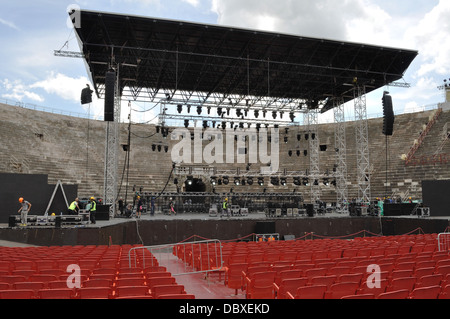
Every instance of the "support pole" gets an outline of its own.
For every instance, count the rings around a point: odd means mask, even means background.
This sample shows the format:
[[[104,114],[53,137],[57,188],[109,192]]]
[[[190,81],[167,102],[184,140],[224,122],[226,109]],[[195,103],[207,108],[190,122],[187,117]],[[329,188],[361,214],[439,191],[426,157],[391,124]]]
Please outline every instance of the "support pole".
[[[334,110],[334,116],[336,125],[335,128],[335,140],[336,162],[336,170],[335,174],[336,180],[337,208],[337,212],[342,214],[348,213],[348,193],[347,176],[346,137],[346,127],[344,107],[344,103],[342,99],[338,99],[334,101],[335,105]]]
[[[356,131],[355,133],[356,137],[357,159],[357,171],[358,199],[360,203],[369,203],[371,196],[371,181],[370,170],[369,145],[368,128],[367,109],[366,102],[365,87],[355,84],[354,93],[355,98],[354,102],[355,109]]]

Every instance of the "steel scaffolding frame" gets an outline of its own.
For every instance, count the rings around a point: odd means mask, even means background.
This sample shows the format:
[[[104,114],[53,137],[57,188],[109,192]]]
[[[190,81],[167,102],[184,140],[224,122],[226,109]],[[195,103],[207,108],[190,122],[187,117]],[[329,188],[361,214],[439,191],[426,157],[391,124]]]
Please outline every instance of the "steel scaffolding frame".
[[[110,218],[114,218],[116,210],[117,189],[118,175],[118,161],[119,139],[119,124],[121,112],[121,94],[119,85],[120,85],[119,69],[117,66],[116,71],[116,76],[114,98],[114,122],[107,122],[106,127],[105,159],[104,176],[104,205],[110,205],[109,212]]]
[[[342,99],[337,99],[339,100],[334,101],[335,105],[334,109],[335,127],[335,139],[336,161],[336,170],[335,174],[336,180],[337,208],[337,213],[348,213],[348,192],[347,175],[346,134],[346,128],[344,102]]]
[[[306,126],[309,133],[309,142],[310,166],[310,170],[311,198],[311,203],[314,204],[320,201],[321,196],[320,179],[321,174],[320,171],[319,140],[318,129],[318,125],[319,109],[310,109],[304,113],[304,123]]]
[[[356,134],[357,168],[358,200],[362,203],[366,203],[370,202],[371,194],[370,158],[369,147],[368,123],[366,99],[366,91],[364,86],[360,86],[356,84],[354,88],[354,104],[356,124],[356,129],[355,136]]]

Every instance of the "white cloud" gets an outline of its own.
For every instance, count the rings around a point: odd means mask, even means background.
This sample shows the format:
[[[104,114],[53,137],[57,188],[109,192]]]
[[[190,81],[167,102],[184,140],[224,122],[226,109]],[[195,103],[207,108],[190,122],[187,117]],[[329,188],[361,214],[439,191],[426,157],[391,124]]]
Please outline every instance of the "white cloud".
[[[39,81],[31,85],[30,84],[30,88],[38,88],[42,89],[49,94],[54,94],[66,100],[75,101],[80,101],[80,97],[81,91],[90,81],[85,77],[72,78],[60,73],[51,72],[45,80]]]
[[[0,81],[0,83],[3,87],[7,93],[2,94],[2,98],[8,99],[21,102],[25,98],[37,102],[41,102],[45,101],[43,97],[31,91],[29,86],[25,85],[20,80],[10,81],[9,79],[5,79]]]
[[[198,7],[200,3],[200,1],[198,0],[182,0],[182,2],[185,2],[195,7]]]
[[[418,76],[423,76],[434,72],[435,73],[446,76],[450,71],[450,12],[450,1],[446,0],[440,0],[438,5],[429,12],[416,25],[411,26],[410,30],[406,32],[407,37],[411,38],[419,50],[422,64],[417,73]]]
[[[17,30],[19,30],[19,28],[12,22],[5,20],[1,18],[0,19],[0,23],[10,28]]]

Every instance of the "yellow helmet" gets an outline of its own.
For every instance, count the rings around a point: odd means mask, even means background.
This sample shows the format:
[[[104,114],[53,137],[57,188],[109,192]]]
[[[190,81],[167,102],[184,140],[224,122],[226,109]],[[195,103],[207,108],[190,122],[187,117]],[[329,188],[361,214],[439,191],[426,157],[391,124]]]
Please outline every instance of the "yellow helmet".
[[[95,198],[93,197],[91,197],[90,200],[95,200]]]

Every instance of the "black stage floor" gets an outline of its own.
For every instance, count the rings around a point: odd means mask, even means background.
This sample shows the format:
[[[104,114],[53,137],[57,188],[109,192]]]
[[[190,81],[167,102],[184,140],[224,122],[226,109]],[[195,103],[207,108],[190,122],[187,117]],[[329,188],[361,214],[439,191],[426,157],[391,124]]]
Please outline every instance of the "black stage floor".
[[[213,217],[203,214],[180,214],[171,216],[160,214],[154,216],[144,215],[139,219],[116,218],[108,220],[100,220],[94,225],[63,226],[59,228],[44,226],[18,227],[9,228],[7,224],[0,224],[0,241],[6,241],[24,245],[49,246],[74,245],[104,245],[141,244],[148,246],[176,243],[190,239],[194,235],[207,239],[234,240],[238,239],[252,240],[251,234],[276,233],[280,235],[281,240],[287,235],[297,238],[301,238],[308,234],[308,239],[317,239],[331,237],[338,237],[349,238],[375,235],[403,235],[411,232],[436,233],[444,232],[450,224],[450,217],[434,217],[420,218],[416,216],[386,217],[371,217],[367,216],[355,217],[333,213],[312,217],[293,217],[267,218],[264,213],[252,213],[247,216],[231,217]]]

